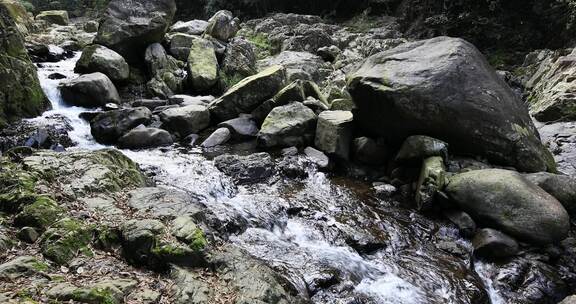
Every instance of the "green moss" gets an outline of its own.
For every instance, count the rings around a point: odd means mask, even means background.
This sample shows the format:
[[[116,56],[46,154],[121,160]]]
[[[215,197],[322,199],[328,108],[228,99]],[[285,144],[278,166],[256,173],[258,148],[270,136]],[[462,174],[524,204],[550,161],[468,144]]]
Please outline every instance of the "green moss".
[[[0,210],[3,211],[13,213],[18,212],[24,206],[33,203],[38,199],[34,189],[36,183],[36,179],[33,175],[18,168],[13,164],[5,161],[1,164],[2,168],[0,171]]]
[[[32,266],[33,269],[39,272],[44,272],[48,270],[49,268],[48,264],[45,263],[40,261],[37,261],[33,263]]]
[[[190,242],[189,247],[195,251],[200,251],[206,248],[206,247],[208,243],[205,237],[205,235],[201,228],[197,228],[194,232],[193,236],[193,240]]]
[[[50,198],[42,196],[38,196],[35,202],[24,207],[21,213],[16,216],[15,221],[16,225],[22,227],[26,226],[30,227],[39,228],[43,230],[47,228],[56,221],[64,211],[60,206]]]
[[[235,85],[244,79],[245,78],[240,75],[236,74],[232,75],[229,75],[225,73],[222,73],[220,77],[221,80],[223,85],[224,89],[227,90]]]
[[[256,54],[259,59],[263,59],[272,55],[275,53],[276,49],[273,45],[269,39],[267,35],[260,33],[248,33],[245,38],[252,43],[256,48]]]
[[[79,302],[89,303],[110,304],[114,304],[118,303],[118,302],[110,290],[103,288],[93,288],[91,289],[79,289],[73,292],[71,296],[72,299]]]
[[[49,230],[45,232],[42,238],[42,251],[45,256],[58,264],[62,265],[66,264],[80,253],[86,254],[89,250],[88,246],[92,239],[92,230],[77,220],[66,218],[54,224]]]
[[[170,244],[165,244],[163,245],[159,245],[155,247],[152,249],[152,253],[160,257],[177,257],[182,256],[186,254],[186,250],[183,248],[179,246]]]

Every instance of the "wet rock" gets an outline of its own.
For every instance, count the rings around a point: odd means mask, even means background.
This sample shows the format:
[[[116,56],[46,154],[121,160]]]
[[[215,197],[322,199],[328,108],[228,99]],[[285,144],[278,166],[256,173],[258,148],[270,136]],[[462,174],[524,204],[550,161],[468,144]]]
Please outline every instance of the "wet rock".
[[[332,68],[318,56],[307,52],[285,51],[275,56],[257,62],[260,68],[264,68],[276,65],[283,66],[286,70],[287,79],[290,81],[301,80],[310,80],[316,82],[321,82],[329,75],[332,70]]]
[[[155,216],[171,216],[175,217],[184,214],[195,214],[200,212],[205,208],[199,203],[199,199],[188,194],[187,193],[165,188],[157,187],[151,187],[147,188],[140,188],[133,190],[128,193],[129,197],[127,204],[131,207],[143,213],[149,213]]]
[[[31,256],[21,256],[13,259],[5,263],[0,265],[0,278],[8,280],[13,280],[39,272],[43,270],[43,268],[48,268],[48,266],[40,261],[36,258]]]
[[[420,175],[416,187],[416,194],[415,201],[419,209],[429,210],[434,206],[435,196],[437,192],[442,190],[446,183],[446,169],[442,157],[436,156],[430,157],[423,160]]]
[[[216,130],[200,145],[205,148],[209,148],[221,145],[229,141],[231,137],[231,133],[229,129],[224,127]]]
[[[38,14],[35,18],[37,20],[41,20],[45,21],[49,24],[66,25],[68,25],[69,21],[69,19],[68,12],[63,10],[55,10],[51,11],[44,11]]]
[[[0,129],[5,127],[10,123],[25,117],[30,118],[40,115],[50,105],[44,94],[39,82],[36,68],[32,63],[28,57],[23,38],[17,28],[17,27],[8,10],[5,6],[0,6],[0,18],[2,26],[2,32],[0,35],[0,72],[3,76],[0,79],[0,86],[3,88],[0,94]]]
[[[541,172],[539,173],[528,174],[524,176],[530,181],[535,184],[556,198],[564,207],[572,217],[576,216],[576,180],[569,176]]]
[[[470,215],[462,211],[456,210],[445,210],[443,213],[449,220],[457,226],[461,234],[466,237],[472,237],[476,231],[476,224]]]
[[[514,259],[508,263],[499,265],[496,271],[491,277],[496,288],[506,303],[516,304],[531,303],[544,303],[548,304],[556,303],[568,295],[568,287],[556,269],[539,260],[542,257],[530,256]]]
[[[200,37],[182,33],[178,33],[170,36],[170,45],[169,50],[172,55],[179,60],[184,61],[188,61],[189,56],[191,47],[196,40],[201,39]]]
[[[65,218],[60,220],[53,225],[42,235],[41,244],[41,248],[43,255],[54,262],[59,265],[66,265],[78,255],[89,250],[87,246],[89,245],[92,239],[92,230],[77,220],[69,218]]]
[[[226,42],[233,38],[236,34],[240,28],[240,23],[238,19],[233,16],[232,12],[223,10],[217,12],[214,16],[209,19],[207,28],[205,33],[215,38]]]
[[[255,122],[251,117],[247,116],[243,116],[241,117],[225,121],[219,124],[218,123],[218,127],[224,127],[229,129],[233,134],[233,136],[240,138],[252,138],[257,136],[259,131],[258,127]]]
[[[89,73],[100,72],[109,77],[112,81],[121,82],[128,80],[130,73],[130,68],[127,63],[121,55],[103,46],[97,45],[92,45],[85,48],[82,53],[81,57],[76,64],[74,71],[77,73]]]
[[[151,120],[152,114],[148,108],[142,107],[137,108],[117,110],[104,112],[98,115],[90,122],[91,128],[91,133],[98,142],[106,144],[113,144],[117,142],[119,138],[138,126],[142,124],[146,124]]]
[[[154,75],[158,74],[161,70],[166,69],[172,68],[173,63],[170,59],[163,46],[159,43],[153,43],[147,47],[144,56],[144,60],[146,64],[148,71],[150,75]]]
[[[246,156],[229,155],[229,154],[219,156],[214,159],[214,164],[218,169],[234,179],[237,184],[247,184],[256,183],[264,181],[275,174],[274,162],[268,153],[257,153]]]
[[[70,104],[83,107],[98,107],[106,105],[108,103],[120,103],[120,97],[116,88],[110,79],[104,73],[97,72],[80,76],[77,78],[61,84],[60,88],[63,100]]]
[[[205,91],[215,85],[218,79],[218,61],[213,47],[210,41],[203,39],[197,39],[192,41],[188,58],[188,69],[191,88],[196,91]]]
[[[358,108],[355,115],[359,125],[367,135],[388,137],[393,140],[400,140],[414,134],[429,134],[448,143],[453,151],[483,156],[494,162],[513,166],[522,171],[538,172],[555,169],[551,155],[541,143],[536,130],[523,104],[498,76],[475,47],[461,39],[442,37],[404,44],[391,50],[374,55],[365,61],[360,68],[349,76],[349,90]],[[389,134],[391,129],[400,131]],[[489,96],[484,93],[488,91],[492,92]],[[454,85],[456,79],[459,85]]]
[[[278,147],[302,146],[311,143],[313,140],[317,121],[317,117],[312,110],[300,103],[293,103],[288,105],[274,108],[265,119],[258,136],[258,140],[259,144],[267,148]]]
[[[182,137],[201,131],[210,125],[211,118],[209,110],[204,106],[192,105],[181,107],[173,108],[162,111],[159,115],[164,127],[169,131],[177,133]]]
[[[480,257],[491,259],[497,259],[506,258],[514,256],[519,252],[519,244],[512,238],[496,230],[488,228],[485,228],[478,231],[475,235],[472,241],[474,248],[474,254]]]
[[[340,158],[348,161],[350,152],[350,146],[352,141],[353,131],[353,116],[352,112],[342,111],[323,111],[318,117],[315,141],[315,146],[322,151],[326,153]]]
[[[274,66],[263,71],[255,75],[246,78],[241,81],[228,90],[224,95],[214,101],[210,106],[210,113],[219,121],[236,118],[240,113],[249,113],[253,111],[265,101],[271,98],[284,86],[285,80],[285,70],[280,66]]]
[[[398,162],[415,162],[417,163],[426,158],[435,156],[439,156],[446,160],[448,159],[448,145],[443,141],[427,136],[410,136],[403,143],[395,159]]]
[[[192,20],[186,22],[178,21],[170,27],[169,32],[175,32],[198,36],[203,34],[206,30],[208,26],[209,22],[202,20]]]
[[[174,143],[173,139],[169,132],[161,129],[153,128],[137,128],[130,131],[118,139],[118,147],[122,149],[145,149],[152,148],[169,146]]]
[[[453,201],[476,220],[483,224],[490,225],[520,240],[541,245],[560,241],[566,237],[569,229],[569,216],[561,204],[553,197],[537,186],[530,182],[517,172],[498,169],[489,169],[466,172],[451,177],[445,190]]]
[[[304,153],[313,163],[317,165],[319,169],[324,170],[329,169],[331,166],[330,159],[321,151],[315,149],[311,147],[308,147],[304,149]]]
[[[392,197],[398,190],[396,187],[390,184],[382,183],[374,183],[372,187],[377,197],[381,199],[386,199]]]
[[[354,160],[364,164],[373,165],[383,165],[386,161],[388,153],[386,147],[378,143],[374,140],[370,138],[366,137],[360,137],[353,140],[352,147],[352,152]]]
[[[281,150],[282,157],[283,156],[294,156],[298,155],[299,152],[297,147],[289,147]]]
[[[257,73],[256,60],[256,56],[252,44],[243,38],[234,38],[229,43],[224,54],[224,59],[223,59],[221,72],[230,80],[239,80],[253,75]]]
[[[113,0],[108,4],[108,8],[101,19],[99,30],[94,42],[106,46],[119,53],[129,62],[139,61],[142,57],[141,51],[152,44],[161,41],[176,12],[176,5],[174,0]]]

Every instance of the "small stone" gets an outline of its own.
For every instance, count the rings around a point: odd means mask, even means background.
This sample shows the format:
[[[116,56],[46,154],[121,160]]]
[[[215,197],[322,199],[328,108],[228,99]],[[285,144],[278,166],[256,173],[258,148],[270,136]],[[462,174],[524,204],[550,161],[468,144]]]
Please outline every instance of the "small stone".
[[[389,184],[381,183],[374,183],[373,185],[373,189],[377,197],[381,199],[386,199],[392,197],[399,190],[394,186]]]
[[[418,162],[426,158],[434,156],[439,156],[446,160],[448,155],[448,144],[440,140],[430,137],[417,135],[419,136],[410,136],[405,140],[396,157],[396,162]]]
[[[472,237],[476,230],[476,224],[472,217],[466,213],[462,211],[454,210],[445,210],[444,215],[453,223],[458,227],[461,234],[466,237]]]
[[[38,238],[39,238],[39,234],[34,228],[30,227],[24,227],[17,233],[18,238],[27,243],[35,243]]]
[[[229,129],[227,128],[219,128],[212,133],[201,145],[202,147],[206,148],[210,148],[221,145],[229,141],[231,137],[231,133]]]
[[[316,132],[315,145],[316,147],[326,153],[340,158],[345,160],[349,160],[350,147],[352,140],[353,124],[353,116],[352,112],[344,111],[323,111],[318,117]]]
[[[479,231],[474,237],[472,241],[475,255],[490,259],[494,259],[505,258],[514,256],[518,253],[519,249],[518,243],[512,238],[496,230],[488,228],[486,228]]]
[[[331,165],[330,160],[323,152],[311,147],[308,147],[304,149],[304,153],[311,161],[317,165],[319,169],[325,170],[330,168]]]

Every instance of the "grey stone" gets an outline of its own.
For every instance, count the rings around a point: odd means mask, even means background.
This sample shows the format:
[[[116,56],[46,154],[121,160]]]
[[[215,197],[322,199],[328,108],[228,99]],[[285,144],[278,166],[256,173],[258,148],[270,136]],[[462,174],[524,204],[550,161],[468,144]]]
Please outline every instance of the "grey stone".
[[[288,105],[274,108],[265,119],[258,136],[258,143],[266,148],[277,147],[303,146],[313,142],[314,135],[317,121],[317,117],[313,111],[305,106],[301,103],[293,103]]]
[[[210,125],[211,117],[210,113],[205,106],[193,105],[188,106],[168,109],[160,113],[160,117],[166,129],[178,133],[182,137],[201,131]]]
[[[116,88],[110,79],[105,74],[98,72],[90,74],[82,75],[77,78],[62,84],[60,88],[63,100],[70,104],[83,107],[98,107],[106,105],[108,103],[120,103],[120,97]]]
[[[506,258],[514,256],[519,252],[519,244],[512,238],[496,230],[488,228],[484,228],[477,232],[472,241],[474,248],[474,254],[480,257],[493,259]]]
[[[137,128],[128,132],[118,139],[118,147],[122,149],[145,149],[169,146],[174,143],[173,139],[169,132],[165,130],[160,129],[156,128]]]
[[[350,149],[353,133],[353,116],[352,112],[344,111],[323,111],[318,117],[315,141],[315,146],[322,151],[326,153],[340,158],[345,160],[349,160]]]
[[[206,148],[210,148],[221,145],[229,141],[231,137],[231,133],[229,129],[227,128],[223,127],[214,131],[201,145],[202,147]]]

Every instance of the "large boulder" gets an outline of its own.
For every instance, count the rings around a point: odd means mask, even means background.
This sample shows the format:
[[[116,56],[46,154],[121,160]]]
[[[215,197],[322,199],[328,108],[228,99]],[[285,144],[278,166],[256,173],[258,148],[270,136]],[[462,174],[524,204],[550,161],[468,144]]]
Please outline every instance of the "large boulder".
[[[191,105],[187,106],[167,109],[159,114],[161,120],[163,124],[163,127],[172,132],[177,133],[182,137],[201,131],[210,125],[210,113],[205,106],[197,105]]]
[[[187,61],[190,53],[190,49],[194,41],[201,38],[197,36],[181,33],[177,33],[170,36],[170,44],[169,48],[172,55],[179,60],[183,61]]]
[[[247,40],[240,38],[235,38],[230,41],[225,52],[221,70],[223,75],[230,81],[251,76],[257,73],[256,60],[256,55],[252,44]]]
[[[49,105],[48,101],[43,92],[37,74],[36,68],[30,60],[27,54],[23,39],[10,14],[5,6],[0,5],[0,88],[0,129],[9,123],[24,117],[29,118],[40,115]]]
[[[127,80],[130,75],[130,68],[128,64],[120,54],[103,46],[97,45],[91,45],[84,49],[80,58],[76,64],[74,71],[77,73],[87,73],[100,72],[108,76],[112,81],[122,82]]]
[[[192,35],[197,35],[197,36],[201,35],[205,32],[207,28],[209,23],[207,21],[194,19],[196,20],[191,20],[186,22],[180,21],[177,22],[170,27],[169,31],[172,33],[176,32],[177,33],[182,33]]]
[[[496,163],[513,166],[520,170],[532,172],[554,170],[555,164],[550,153],[542,144],[526,108],[507,85],[494,71],[480,52],[471,44],[461,39],[444,37],[404,44],[393,49],[371,56],[354,72],[349,75],[348,87],[357,107],[355,116],[360,126],[367,134],[386,137],[392,140],[400,141],[411,135],[421,134],[433,136],[449,143],[453,151],[483,156]]]
[[[214,48],[209,40],[199,38],[192,41],[188,58],[188,69],[190,85],[195,91],[204,91],[209,89],[218,81],[218,62]]]
[[[274,108],[264,121],[258,136],[258,140],[259,144],[265,147],[280,147],[303,146],[313,142],[317,120],[316,114],[310,109],[299,102],[296,102],[288,105]]]
[[[352,142],[353,130],[353,114],[348,111],[325,111],[319,114],[316,132],[315,145],[317,148],[330,155],[336,156],[347,161],[349,159],[350,151],[350,147]]]
[[[112,0],[109,5],[101,20],[99,30],[94,42],[106,46],[119,53],[129,62],[138,61],[144,55],[143,51],[148,46],[153,43],[162,41],[166,31],[171,23],[176,11],[176,4],[174,0]]]
[[[122,149],[143,149],[167,146],[173,145],[173,139],[169,132],[161,129],[153,128],[137,128],[130,131],[118,139],[118,147]]]
[[[149,95],[160,98],[165,99],[175,94],[182,93],[186,84],[187,74],[184,68],[185,64],[182,62],[167,54],[163,46],[159,43],[154,43],[147,47],[145,52],[144,59],[146,65],[149,73],[152,79],[146,84]]]
[[[55,10],[51,11],[45,11],[38,14],[35,19],[45,21],[49,24],[66,25],[68,25],[69,21],[69,16],[67,11],[61,10]]]
[[[98,107],[103,106],[109,103],[120,103],[120,97],[116,88],[112,82],[105,74],[98,72],[95,73],[82,75],[77,78],[62,84],[60,88],[63,100],[70,104],[83,107]]]
[[[218,156],[214,160],[214,164],[218,169],[234,179],[239,184],[249,184],[263,181],[275,174],[274,162],[271,156],[267,153],[256,153],[246,156],[241,156],[226,154]]]
[[[213,102],[210,106],[210,111],[213,116],[220,121],[236,118],[240,113],[250,113],[265,101],[275,96],[283,87],[286,81],[285,70],[282,66],[273,66],[255,75],[246,78],[241,81],[228,90],[225,94]]]
[[[209,19],[207,28],[205,33],[215,38],[223,41],[227,41],[234,37],[240,28],[240,21],[233,16],[232,12],[223,10],[217,12],[214,16]]]
[[[521,240],[537,244],[547,244],[560,241],[567,237],[570,225],[569,215],[560,202],[517,172],[499,169],[485,169],[458,174],[450,178],[445,190],[454,203],[468,213],[476,220],[485,225],[493,227]]]
[[[139,107],[139,108],[115,110],[101,113],[96,116],[91,122],[91,133],[98,142],[105,144],[112,144],[117,142],[119,138],[141,124],[144,124],[150,121],[152,114],[148,108],[144,107]]]
[[[576,120],[576,108],[574,105],[576,85],[573,82],[573,76],[576,71],[576,51],[570,54],[559,58],[550,66],[548,70],[536,83],[529,98],[531,112],[537,120],[545,122],[557,121],[561,120],[568,121],[572,121]]]
[[[284,51],[277,55],[276,56],[264,59],[258,62],[260,69],[275,65],[280,65],[286,68],[287,77],[290,82],[298,79],[303,80],[309,80],[317,82],[323,81],[333,70],[329,63],[327,63],[320,57],[311,53],[307,52]]]

